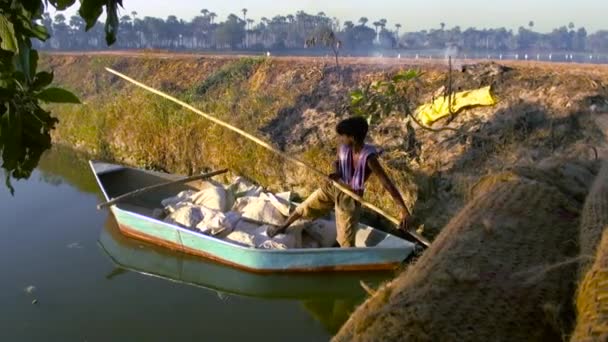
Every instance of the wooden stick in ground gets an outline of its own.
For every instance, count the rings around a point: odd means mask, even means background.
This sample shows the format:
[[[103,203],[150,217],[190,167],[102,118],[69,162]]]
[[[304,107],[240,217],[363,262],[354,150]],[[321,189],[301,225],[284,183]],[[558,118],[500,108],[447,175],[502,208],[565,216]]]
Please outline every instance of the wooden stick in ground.
[[[137,86],[171,101],[215,123],[239,134],[287,160],[307,169],[329,181],[341,191],[345,193],[357,201],[363,206],[368,208],[380,214],[397,226],[400,224],[400,220],[396,219],[380,208],[364,200],[358,195],[349,189],[337,182],[331,179],[324,173],[294,157],[281,151],[276,149],[266,142],[240,129],[222,121],[192,106],[165,93],[137,81],[121,73],[109,68],[104,68],[109,72]],[[407,231],[408,234],[425,246],[429,246],[430,242],[426,239],[413,231]]]
[[[140,195],[147,192],[161,188],[166,186],[180,184],[198,180],[206,179],[214,176],[226,173],[229,170],[225,169],[212,172],[193,176],[184,178],[174,181],[158,184],[143,188],[121,195],[107,202],[97,205],[98,210],[112,205],[123,200]]]

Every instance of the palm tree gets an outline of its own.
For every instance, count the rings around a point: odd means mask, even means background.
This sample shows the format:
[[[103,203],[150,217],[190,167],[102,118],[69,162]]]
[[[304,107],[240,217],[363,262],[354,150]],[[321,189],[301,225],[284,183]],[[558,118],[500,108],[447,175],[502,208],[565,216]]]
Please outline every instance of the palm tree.
[[[246,26],[247,24],[247,20],[246,15],[248,11],[246,8],[243,8],[242,10],[243,16],[243,20],[245,23]],[[249,42],[249,36],[247,30],[245,30],[245,47],[246,49],[249,45],[248,40]]]
[[[440,23],[441,28],[442,32],[445,28],[446,24],[443,22]]]
[[[365,26],[366,24],[369,20],[367,17],[361,17],[359,20],[359,24],[360,22],[361,26]]]
[[[209,15],[210,21],[212,25],[214,21],[214,20],[217,16],[217,14],[213,12],[210,12]]]
[[[535,24],[534,21],[529,21],[528,25],[530,29],[531,31],[532,29],[533,28]]]
[[[382,24],[378,21],[376,21],[371,24],[375,27],[376,33],[378,33],[379,28],[381,25]]]
[[[386,19],[382,19],[379,21],[380,27],[380,32],[384,31],[385,27],[386,27],[387,21]],[[379,37],[378,35],[378,39],[380,39]]]
[[[399,37],[399,33],[400,29],[402,26],[402,25],[398,23],[396,25],[395,23],[396,30],[396,34],[398,40]]]
[[[55,15],[54,19],[57,24],[65,24],[65,20],[66,20],[65,16],[62,14],[60,13]]]
[[[205,9],[202,9],[200,12],[202,15],[206,17],[209,13],[209,10]]]
[[[572,22],[570,22],[568,26],[569,29],[572,30],[575,28],[575,24]]]
[[[351,21],[345,21],[343,25],[344,25],[345,29],[349,30],[353,28],[354,27],[354,23]]]

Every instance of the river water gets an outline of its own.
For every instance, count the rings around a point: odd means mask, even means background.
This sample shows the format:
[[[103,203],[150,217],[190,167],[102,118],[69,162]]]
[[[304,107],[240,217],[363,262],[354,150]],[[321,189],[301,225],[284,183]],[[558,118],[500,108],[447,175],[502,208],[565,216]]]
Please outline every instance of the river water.
[[[29,180],[15,182],[15,195],[11,196],[7,188],[0,187],[0,341],[232,341],[236,340],[293,341],[326,341],[333,335],[364,296],[358,280],[374,285],[388,278],[389,274],[253,275],[129,239],[121,235],[109,211],[97,211],[95,207],[103,198],[84,158],[67,149],[54,149],[43,157],[38,168]]]

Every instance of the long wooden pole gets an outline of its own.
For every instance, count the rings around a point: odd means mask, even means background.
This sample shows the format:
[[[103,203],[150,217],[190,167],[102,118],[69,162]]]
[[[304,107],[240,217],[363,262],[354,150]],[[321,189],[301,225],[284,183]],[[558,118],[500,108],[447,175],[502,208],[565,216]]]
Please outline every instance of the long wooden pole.
[[[226,169],[216,171],[212,172],[188,177],[177,180],[154,185],[147,187],[135,190],[112,199],[112,200],[97,205],[98,210],[112,205],[125,199],[140,195],[147,192],[161,188],[166,186],[180,184],[189,182],[197,180],[206,179],[218,175],[225,173],[229,170]]]
[[[367,202],[354,192],[328,177],[326,174],[290,155],[276,149],[266,142],[240,129],[222,121],[178,99],[135,80],[119,72],[109,68],[104,68],[109,72],[137,86],[171,101],[217,124],[235,132],[245,137],[272,152],[298,165],[307,169],[329,181],[340,190],[356,200],[366,207],[378,213],[396,225],[400,224],[399,220],[393,217],[379,207]],[[426,239],[413,231],[408,231],[407,233],[424,245],[429,246],[430,242]]]

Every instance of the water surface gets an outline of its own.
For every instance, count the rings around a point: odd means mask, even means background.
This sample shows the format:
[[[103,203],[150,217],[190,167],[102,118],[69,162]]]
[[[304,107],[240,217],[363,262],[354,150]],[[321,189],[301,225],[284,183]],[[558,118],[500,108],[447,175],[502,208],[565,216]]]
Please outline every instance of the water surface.
[[[109,211],[97,211],[95,207],[102,199],[85,159],[70,150],[55,149],[45,155],[39,167],[29,180],[16,182],[14,198],[5,187],[0,188],[0,275],[0,341],[139,341],[196,340],[213,341],[250,340],[279,341],[325,341],[333,335],[364,296],[359,279],[375,284],[391,276],[386,274],[341,274],[260,276],[236,270],[129,239],[121,235]]]

